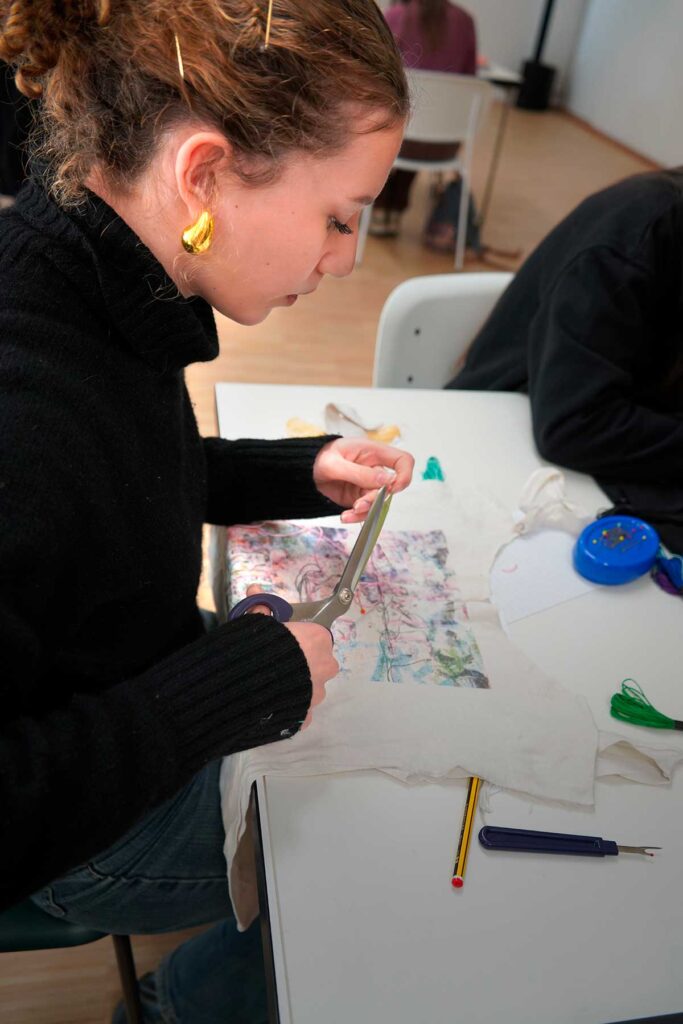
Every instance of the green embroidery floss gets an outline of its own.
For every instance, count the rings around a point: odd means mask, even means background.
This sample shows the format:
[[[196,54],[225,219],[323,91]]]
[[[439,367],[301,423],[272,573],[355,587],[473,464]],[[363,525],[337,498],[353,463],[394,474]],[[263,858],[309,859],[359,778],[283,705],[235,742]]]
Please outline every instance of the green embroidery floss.
[[[651,703],[645,695],[641,687],[635,680],[628,678],[621,683],[621,691],[612,696],[610,706],[611,716],[631,724],[662,729],[683,730],[683,721],[673,719],[659,712]]]

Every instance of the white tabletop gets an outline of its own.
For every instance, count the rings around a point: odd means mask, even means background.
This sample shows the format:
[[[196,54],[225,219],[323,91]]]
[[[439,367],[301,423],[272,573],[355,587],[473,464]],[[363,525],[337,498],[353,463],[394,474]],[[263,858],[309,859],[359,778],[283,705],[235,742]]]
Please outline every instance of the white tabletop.
[[[489,853],[473,842],[465,888],[455,893],[449,884],[466,790],[460,783],[408,787],[380,774],[363,774],[303,779],[266,778],[259,789],[281,1024],[400,1024],[456,1022],[470,1024],[598,1024],[683,1010],[681,971],[683,912],[678,875],[683,852],[681,780],[657,788],[607,779],[596,784],[596,809],[587,812],[497,793],[477,823],[594,834],[628,845],[653,844],[664,848],[654,861],[636,857],[597,859]],[[518,395],[484,393],[221,384],[216,387],[221,436],[282,437],[292,416],[322,425],[326,402],[349,403],[369,422],[397,423],[420,471],[430,455],[437,455],[452,488],[458,480],[475,481],[513,509],[526,478],[541,463],[533,448],[527,399]],[[680,628],[683,605],[644,579],[628,587],[598,590],[511,624],[509,634],[522,649],[559,682],[587,696],[600,729],[629,730],[609,718],[607,702],[623,677],[631,676],[665,696],[661,710],[681,716]],[[594,512],[609,504],[592,480],[567,472],[567,494]]]
[[[492,82],[497,85],[503,87],[518,86],[522,83],[522,74],[498,64],[489,63],[489,64],[477,70],[477,76],[481,78]]]

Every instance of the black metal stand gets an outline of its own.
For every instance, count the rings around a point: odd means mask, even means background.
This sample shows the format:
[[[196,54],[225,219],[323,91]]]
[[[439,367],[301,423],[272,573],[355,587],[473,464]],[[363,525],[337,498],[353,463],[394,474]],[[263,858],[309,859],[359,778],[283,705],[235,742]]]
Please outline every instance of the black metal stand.
[[[535,61],[528,61],[523,64],[523,79],[517,101],[517,106],[523,109],[539,111],[547,110],[549,104],[555,73],[555,68]]]
[[[537,38],[533,59],[524,63],[523,68],[523,80],[517,100],[517,106],[524,109],[535,110],[546,110],[548,106],[555,74],[555,69],[540,62],[555,0],[546,0]]]

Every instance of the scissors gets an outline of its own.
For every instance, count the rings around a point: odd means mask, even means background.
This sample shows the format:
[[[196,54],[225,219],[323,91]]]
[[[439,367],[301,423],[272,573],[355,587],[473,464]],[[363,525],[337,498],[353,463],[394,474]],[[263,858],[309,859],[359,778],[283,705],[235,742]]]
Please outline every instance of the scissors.
[[[387,515],[392,498],[385,485],[378,493],[355,543],[338,583],[331,595],[318,601],[291,603],[278,595],[267,593],[253,594],[238,602],[229,613],[228,620],[234,620],[256,606],[267,606],[276,620],[280,622],[294,621],[319,623],[330,630],[335,619],[347,612],[352,602],[355,590],[377,541]]]

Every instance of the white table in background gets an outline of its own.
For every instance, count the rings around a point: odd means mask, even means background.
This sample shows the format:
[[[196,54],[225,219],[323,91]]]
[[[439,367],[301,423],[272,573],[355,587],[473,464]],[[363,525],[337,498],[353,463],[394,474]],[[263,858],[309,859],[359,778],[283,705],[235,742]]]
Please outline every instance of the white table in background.
[[[526,800],[506,793],[494,794],[488,820],[501,825],[600,835],[624,844],[652,844],[664,847],[653,861],[638,857],[598,859],[488,853],[473,841],[465,888],[455,893],[449,884],[465,796],[464,783],[407,787],[378,773],[310,778],[265,778],[260,785],[260,810],[280,1024],[600,1024],[683,1011],[683,903],[679,868],[683,860],[683,786],[678,776],[670,786],[649,787],[613,780],[598,782],[594,812]],[[351,404],[367,422],[397,423],[420,473],[430,455],[438,456],[451,489],[473,481],[513,508],[526,477],[541,464],[533,448],[527,398],[510,394],[289,386],[218,384],[217,401],[220,431],[223,437],[281,437],[291,416],[322,425],[326,402]],[[661,695],[661,708],[679,716],[683,700],[683,604],[643,579],[627,587],[596,591],[512,624],[509,635],[537,664],[564,685],[588,698],[599,728],[629,730],[608,717],[608,699],[623,677],[632,676]],[[610,504],[591,479],[567,472],[568,495],[593,510]]]

